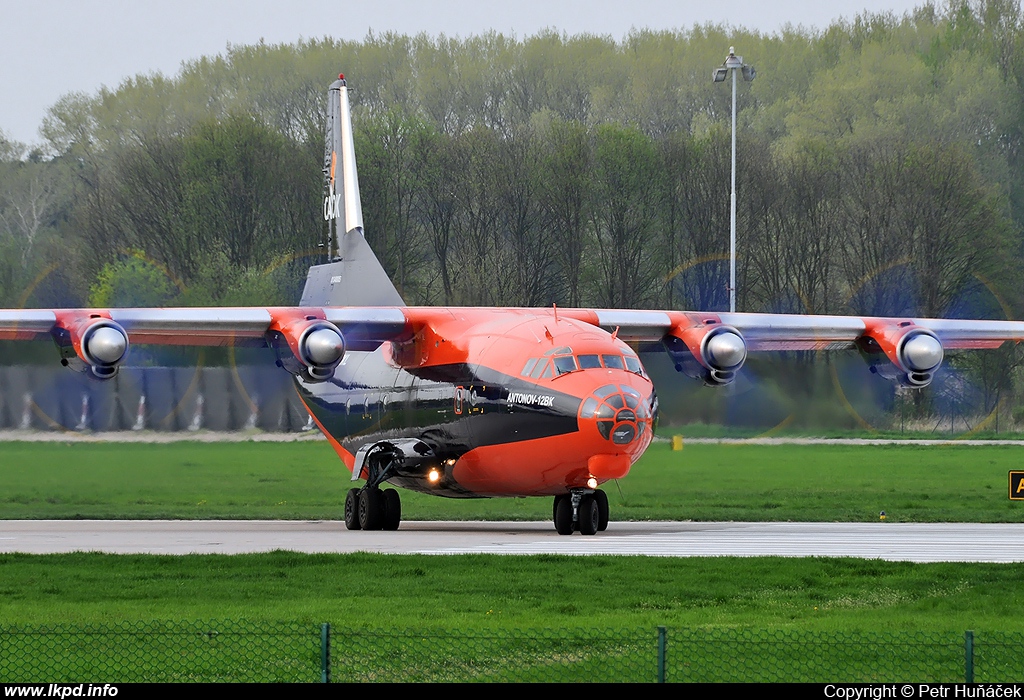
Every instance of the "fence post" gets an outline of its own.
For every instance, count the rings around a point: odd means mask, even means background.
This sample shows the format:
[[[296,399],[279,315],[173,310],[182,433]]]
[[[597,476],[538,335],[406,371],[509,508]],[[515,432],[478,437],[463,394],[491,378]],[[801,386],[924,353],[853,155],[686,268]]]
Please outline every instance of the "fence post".
[[[658,629],[658,683],[666,683],[666,676],[667,632],[665,626],[659,626]]]
[[[322,623],[321,628],[321,683],[330,683],[330,623]]]
[[[965,632],[965,683],[974,683],[974,638],[973,631],[969,630]]]

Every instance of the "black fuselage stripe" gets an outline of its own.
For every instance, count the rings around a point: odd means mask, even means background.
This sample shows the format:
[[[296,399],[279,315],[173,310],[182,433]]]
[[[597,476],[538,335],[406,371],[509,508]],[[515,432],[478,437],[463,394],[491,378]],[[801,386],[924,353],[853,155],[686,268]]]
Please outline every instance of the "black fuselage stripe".
[[[577,432],[580,399],[480,365],[456,364],[406,370],[389,366],[380,353],[349,353],[330,382],[310,383],[298,379],[298,390],[318,420],[344,448],[354,453],[363,445],[396,438],[420,438],[435,448],[440,459],[456,458],[474,448],[513,443]]]

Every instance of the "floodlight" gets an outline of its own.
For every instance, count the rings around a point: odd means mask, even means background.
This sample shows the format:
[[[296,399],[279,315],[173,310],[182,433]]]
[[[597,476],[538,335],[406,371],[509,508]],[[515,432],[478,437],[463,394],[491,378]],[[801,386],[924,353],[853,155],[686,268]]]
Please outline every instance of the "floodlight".
[[[736,56],[734,47],[730,47],[728,56],[721,67],[714,69],[713,78],[714,83],[724,82],[731,71],[732,75],[732,170],[730,244],[730,264],[729,307],[731,312],[735,312],[736,308],[736,88],[737,78],[736,74],[738,70],[744,81],[749,82],[757,76],[754,68],[743,63],[743,56]]]

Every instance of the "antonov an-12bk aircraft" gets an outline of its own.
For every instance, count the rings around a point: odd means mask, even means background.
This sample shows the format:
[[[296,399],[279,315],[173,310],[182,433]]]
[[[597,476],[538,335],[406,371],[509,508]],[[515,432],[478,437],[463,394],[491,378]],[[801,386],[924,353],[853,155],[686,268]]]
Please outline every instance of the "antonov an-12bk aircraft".
[[[660,342],[678,370],[713,387],[731,383],[750,352],[858,348],[876,373],[910,387],[928,386],[948,349],[991,348],[1024,338],[1024,322],[597,309],[407,307],[364,239],[346,80],[342,76],[330,86],[323,213],[330,229],[328,263],[311,267],[300,304],[293,307],[156,308],[0,310],[0,339],[54,339],[62,364],[102,380],[115,376],[131,344],[268,346],[276,351],[278,365],[293,375],[301,400],[355,479],[366,483],[349,491],[343,508],[348,529],[398,529],[401,517],[400,495],[384,483],[446,497],[553,496],[553,521],[558,533],[592,535],[608,526],[608,500],[599,485],[625,476],[652,441],[658,403],[653,385],[629,342]]]

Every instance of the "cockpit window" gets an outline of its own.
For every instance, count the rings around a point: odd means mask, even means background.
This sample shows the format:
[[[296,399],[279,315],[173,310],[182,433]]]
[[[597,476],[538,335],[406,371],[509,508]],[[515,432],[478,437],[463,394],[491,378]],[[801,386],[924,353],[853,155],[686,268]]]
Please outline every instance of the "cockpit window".
[[[616,355],[602,355],[602,359],[605,367],[611,369],[625,369],[622,356]]]
[[[610,355],[584,354],[576,356],[571,355],[571,348],[565,346],[546,352],[544,357],[528,359],[520,374],[525,377],[538,378],[547,378],[564,374],[578,370],[598,369],[602,367],[610,369],[626,369],[641,376],[645,376],[640,360],[634,355]],[[554,354],[558,355],[549,362],[546,358]]]
[[[545,360],[542,359],[541,361],[537,363],[532,372],[530,376],[535,379],[540,378],[546,367],[549,369],[547,376],[551,376],[550,373],[549,363]]]
[[[569,373],[577,370],[576,359],[571,355],[554,357],[554,365],[558,375]]]

